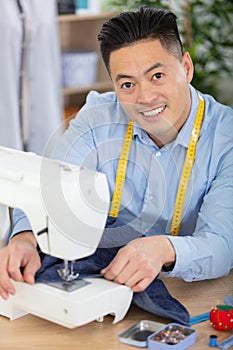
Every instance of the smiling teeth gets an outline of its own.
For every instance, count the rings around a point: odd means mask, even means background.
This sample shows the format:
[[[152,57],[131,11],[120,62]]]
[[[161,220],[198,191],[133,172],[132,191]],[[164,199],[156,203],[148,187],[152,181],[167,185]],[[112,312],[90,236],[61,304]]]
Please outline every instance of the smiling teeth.
[[[148,111],[144,111],[143,114],[147,117],[155,116],[156,115],[163,111],[165,108],[165,106],[161,107],[160,107],[156,109]]]

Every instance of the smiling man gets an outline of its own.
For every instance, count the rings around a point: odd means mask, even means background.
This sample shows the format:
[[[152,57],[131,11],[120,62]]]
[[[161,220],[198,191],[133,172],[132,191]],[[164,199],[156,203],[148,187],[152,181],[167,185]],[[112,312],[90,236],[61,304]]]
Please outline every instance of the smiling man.
[[[115,50],[110,54],[109,67],[115,90],[121,103],[125,106],[128,113],[150,136],[155,142],[160,147],[175,139],[177,133],[181,128],[188,117],[191,106],[191,100],[189,88],[189,84],[192,79],[193,73],[193,67],[191,59],[187,51],[182,58],[181,49],[177,50],[177,55],[171,55],[162,45],[158,39],[150,38],[140,40],[128,46]]]
[[[98,36],[103,59],[114,85],[115,91],[103,94],[92,92],[88,95],[86,104],[76,117],[62,137],[55,153],[57,158],[103,172],[107,175],[112,203],[101,246],[105,248],[118,247],[118,251],[110,263],[101,271],[105,278],[129,286],[136,292],[145,290],[161,271],[167,276],[178,277],[188,281],[216,278],[228,274],[233,265],[233,112],[231,108],[218,103],[210,96],[197,91],[191,84],[194,68],[188,52],[183,53],[174,13],[144,6],[139,11],[122,13],[104,24]],[[9,277],[33,284],[35,272],[40,268],[40,258],[37,250],[35,238],[30,231],[30,226],[23,214],[15,210],[14,220],[15,226],[9,243],[0,253],[0,293],[4,299],[15,292]]]

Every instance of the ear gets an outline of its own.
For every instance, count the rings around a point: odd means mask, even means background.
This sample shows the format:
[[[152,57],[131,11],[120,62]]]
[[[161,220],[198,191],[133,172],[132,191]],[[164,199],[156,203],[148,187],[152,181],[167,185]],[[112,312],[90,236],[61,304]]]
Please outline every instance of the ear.
[[[183,55],[182,60],[182,65],[183,65],[186,76],[186,80],[189,84],[192,80],[194,72],[194,68],[192,60],[189,53],[187,52],[186,51]]]

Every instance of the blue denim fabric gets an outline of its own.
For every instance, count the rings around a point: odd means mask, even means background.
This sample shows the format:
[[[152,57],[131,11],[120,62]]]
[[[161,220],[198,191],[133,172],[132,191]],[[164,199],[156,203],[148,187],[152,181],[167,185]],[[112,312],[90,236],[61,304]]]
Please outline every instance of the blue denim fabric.
[[[156,315],[161,316],[185,325],[189,325],[190,316],[185,307],[177,300],[172,297],[168,291],[164,283],[157,278],[147,287],[145,291],[134,293],[132,303],[143,309]],[[89,257],[77,260],[74,264],[74,273],[80,273],[80,278],[89,277],[93,275],[99,274],[101,269],[107,266],[116,254],[120,247],[116,248],[98,248],[94,254]],[[52,257],[48,255],[42,255],[42,265],[36,276],[36,282],[41,283],[60,281],[60,277],[57,270],[63,266],[63,260]]]

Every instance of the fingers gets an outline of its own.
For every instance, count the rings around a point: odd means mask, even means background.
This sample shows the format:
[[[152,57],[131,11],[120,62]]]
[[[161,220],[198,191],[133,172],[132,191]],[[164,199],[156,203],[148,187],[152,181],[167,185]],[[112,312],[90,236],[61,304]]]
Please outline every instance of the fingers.
[[[8,270],[8,261],[9,259],[6,248],[3,248],[1,251],[0,257],[1,261],[0,268],[0,294],[4,300],[8,298],[10,294],[15,294],[15,289],[13,285],[10,280],[10,276]]]
[[[152,277],[147,277],[143,270],[138,270],[133,274],[131,275],[129,279],[126,280],[123,284],[129,287],[135,292],[139,292],[145,290],[154,278],[154,276]],[[120,282],[117,277],[114,281],[120,283]]]
[[[101,271],[105,278],[131,287],[133,291],[142,291],[155,279],[160,272],[163,265],[169,263],[174,263],[176,259],[176,254],[173,246],[166,236],[150,236],[138,238],[130,242],[124,247],[119,250],[116,256],[108,266]]]
[[[124,270],[122,270],[119,274],[115,275],[110,269],[106,272],[102,271],[103,274],[106,279],[111,280],[117,283],[122,284],[123,284],[129,287],[135,292],[139,292],[145,290],[158,274],[151,272],[147,274],[145,270],[138,270],[133,273],[129,263],[129,266],[126,266]],[[110,268],[108,265],[107,269]]]
[[[16,252],[13,254],[8,255],[8,263],[6,266],[6,272],[8,272],[8,276],[16,281],[23,281],[23,276],[20,268],[21,266],[21,260],[18,254]]]
[[[143,291],[149,286],[153,279],[149,278],[143,278],[143,279],[138,282],[139,283],[134,284],[131,288],[134,292],[139,292]]]
[[[133,247],[128,245],[120,250],[110,264],[106,268],[101,271],[105,278],[132,288],[133,291],[138,292],[143,290],[147,288],[150,283],[154,280],[158,273],[146,256],[136,251]]]
[[[13,285],[10,281],[10,279],[5,276],[3,276],[3,284],[0,284],[0,294],[2,298],[6,300],[7,298],[8,300],[9,295],[14,295],[15,293],[15,289]]]
[[[1,289],[1,286],[0,289],[0,294],[3,299],[6,300],[9,298],[9,293],[5,290]],[[12,294],[14,294],[13,292]]]
[[[36,272],[40,267],[41,264],[39,255],[35,246],[31,239],[23,239],[19,237],[16,240],[16,238],[4,248],[0,252],[0,294],[3,299],[7,299],[10,294],[15,294],[16,290],[11,281],[11,279],[20,282],[26,282],[32,284],[34,283],[34,277]]]
[[[1,254],[2,260],[1,258],[0,271],[0,294],[3,299],[8,299],[9,295],[14,295],[16,291],[14,286],[11,281],[11,278],[18,282],[26,282],[32,284],[35,282],[34,277],[36,272],[40,266],[40,261],[39,256],[36,255],[27,261],[24,267],[17,255],[5,256]]]
[[[40,262],[39,254],[36,254],[28,263],[25,267],[24,270],[23,275],[24,281],[30,284],[36,283],[35,282],[35,275],[36,273],[39,269],[41,265],[41,260]]]
[[[132,253],[131,250],[133,249],[129,246],[125,246],[124,248],[120,249],[115,257],[106,268],[101,271],[101,272],[104,276],[106,279],[113,280],[118,276],[120,275],[120,273],[124,271],[130,260],[130,257]]]

